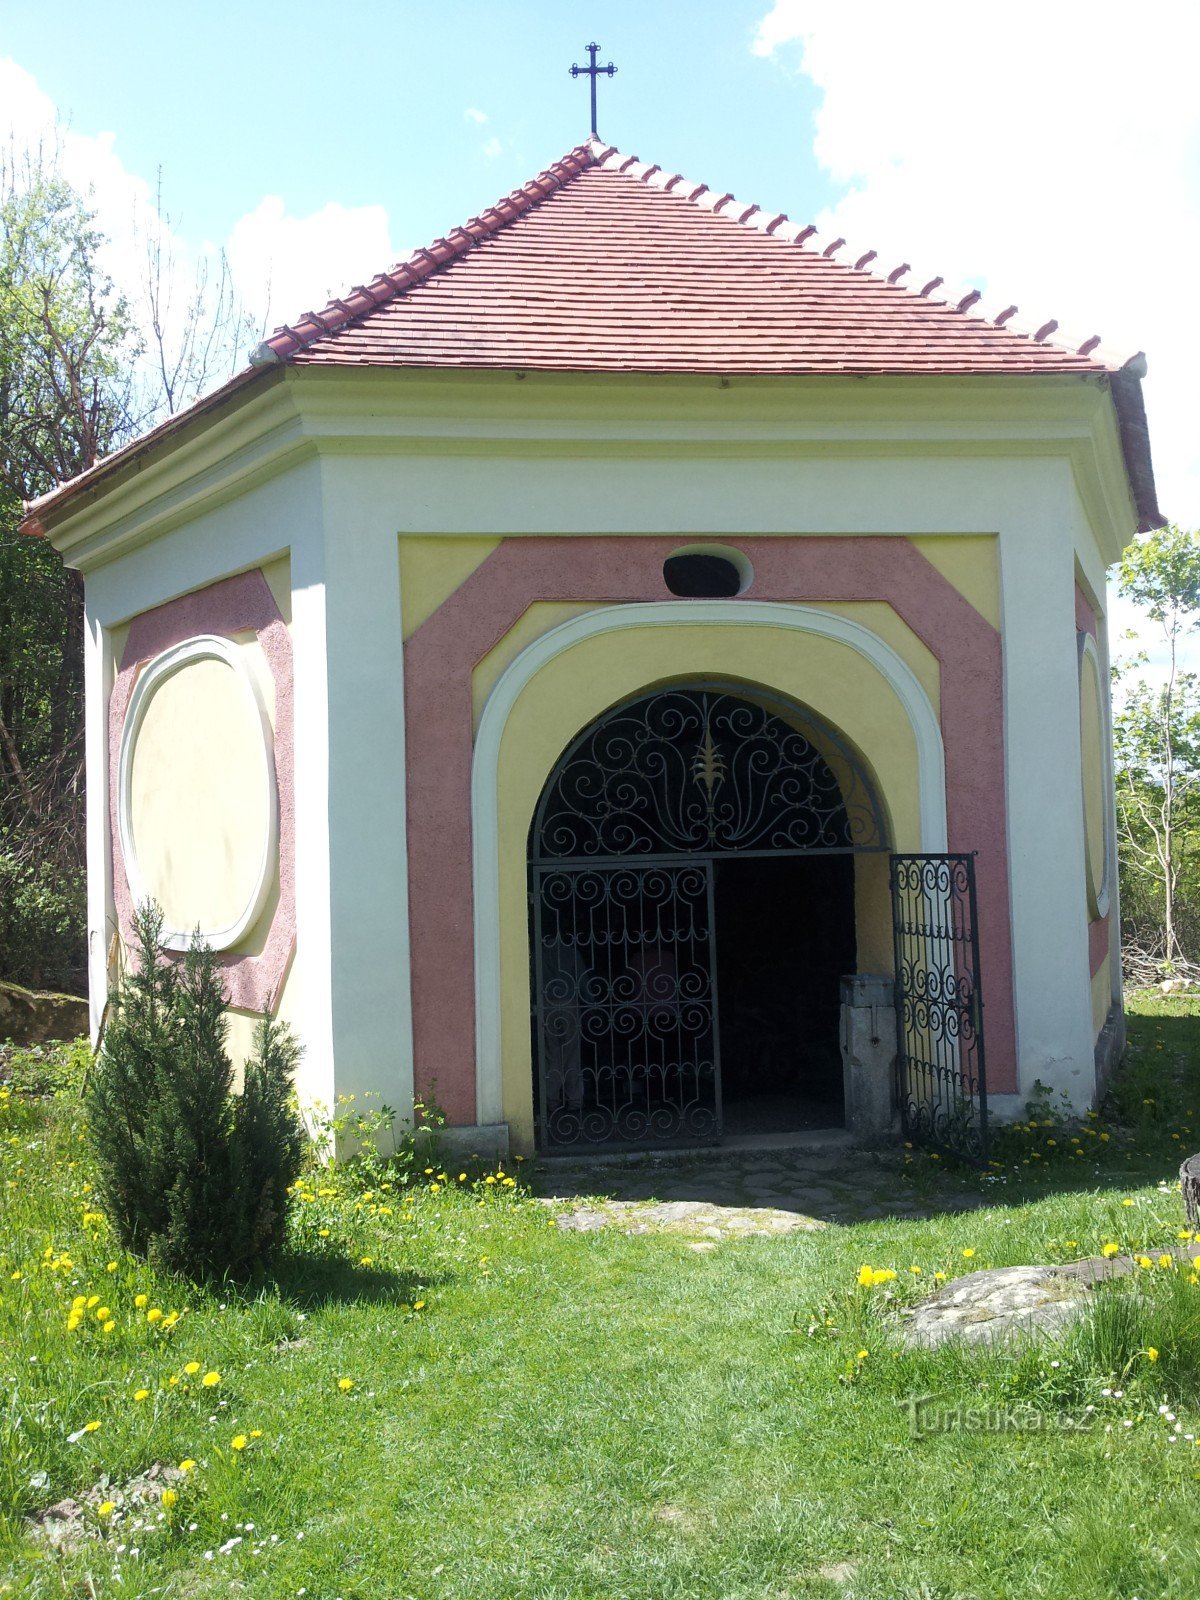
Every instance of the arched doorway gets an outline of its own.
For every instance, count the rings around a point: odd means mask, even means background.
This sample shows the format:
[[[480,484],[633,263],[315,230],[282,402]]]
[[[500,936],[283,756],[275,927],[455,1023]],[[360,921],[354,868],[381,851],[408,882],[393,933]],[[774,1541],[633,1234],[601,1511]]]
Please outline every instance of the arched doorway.
[[[618,704],[582,732],[561,757],[537,804],[529,839],[535,1108],[540,1149],[709,1143],[724,1134],[768,1132],[841,1123],[841,1073],[837,1042],[839,979],[855,969],[855,857],[888,852],[887,828],[870,778],[846,743],[810,712],[745,686],[705,683],[665,687]]]

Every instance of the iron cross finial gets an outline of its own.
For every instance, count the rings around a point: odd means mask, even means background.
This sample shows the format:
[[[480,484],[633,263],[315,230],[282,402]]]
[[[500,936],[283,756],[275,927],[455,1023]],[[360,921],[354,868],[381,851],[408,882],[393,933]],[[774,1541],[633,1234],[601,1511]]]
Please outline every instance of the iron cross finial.
[[[589,56],[589,66],[583,67],[574,64],[569,68],[571,77],[587,76],[590,80],[591,122],[591,133],[594,138],[598,138],[597,119],[597,78],[601,75],[613,76],[617,69],[610,61],[607,65],[599,66],[596,59],[600,46],[593,42],[586,46]]]

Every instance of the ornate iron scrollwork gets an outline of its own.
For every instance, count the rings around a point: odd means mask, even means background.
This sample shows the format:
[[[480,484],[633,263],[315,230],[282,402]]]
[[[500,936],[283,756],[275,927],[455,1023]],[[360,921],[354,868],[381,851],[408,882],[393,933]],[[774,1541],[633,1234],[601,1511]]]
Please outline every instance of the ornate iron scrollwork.
[[[546,868],[535,871],[535,973],[539,1051],[539,1116],[543,1148],[603,1144],[702,1142],[720,1133],[715,985],[712,946],[711,866],[705,861],[676,865]]]
[[[721,1107],[713,889],[714,860],[734,854],[831,853],[886,849],[885,828],[869,780],[834,734],[780,707],[780,713],[717,686],[662,689],[617,707],[585,732],[568,750],[542,796],[530,835],[537,1109],[541,1149],[710,1142],[720,1135]]]
[[[533,840],[535,860],[764,850],[825,851],[883,847],[884,835],[872,788],[847,751],[823,737],[833,761],[804,732],[765,707],[721,690],[662,690],[615,709],[577,741],[565,757],[537,812]]]
[[[895,948],[895,989],[898,1030],[898,1095],[906,1138],[980,1166],[986,1162],[988,1146],[986,1082],[978,947],[974,858],[968,854],[892,855],[891,878]]]

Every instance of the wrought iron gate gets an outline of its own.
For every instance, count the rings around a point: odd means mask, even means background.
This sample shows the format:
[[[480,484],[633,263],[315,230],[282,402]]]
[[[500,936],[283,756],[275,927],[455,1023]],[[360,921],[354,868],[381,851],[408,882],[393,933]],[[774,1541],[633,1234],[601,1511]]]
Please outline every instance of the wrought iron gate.
[[[536,1028],[541,1061],[539,1121],[545,1146],[705,1143],[720,1135],[719,1057],[711,863],[690,861],[670,864],[534,868],[534,900]]]
[[[892,854],[890,867],[895,953],[898,1096],[906,1138],[980,1166],[987,1161],[988,1139],[985,1057],[979,964],[974,857],[966,854]]]
[[[731,857],[886,852],[886,835],[873,787],[854,755],[832,731],[795,707],[755,702],[720,685],[669,686],[617,706],[583,732],[563,756],[540,799],[529,838],[535,1093],[540,1148],[714,1142],[722,1131],[713,863]]]

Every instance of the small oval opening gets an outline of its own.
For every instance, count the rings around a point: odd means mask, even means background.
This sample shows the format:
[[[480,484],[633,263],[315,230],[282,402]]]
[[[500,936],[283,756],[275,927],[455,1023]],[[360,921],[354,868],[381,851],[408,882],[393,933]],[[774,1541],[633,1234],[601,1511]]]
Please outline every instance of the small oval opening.
[[[708,550],[687,550],[674,553],[664,562],[663,575],[668,590],[679,598],[724,598],[738,595],[746,586],[748,575],[730,554]]]

